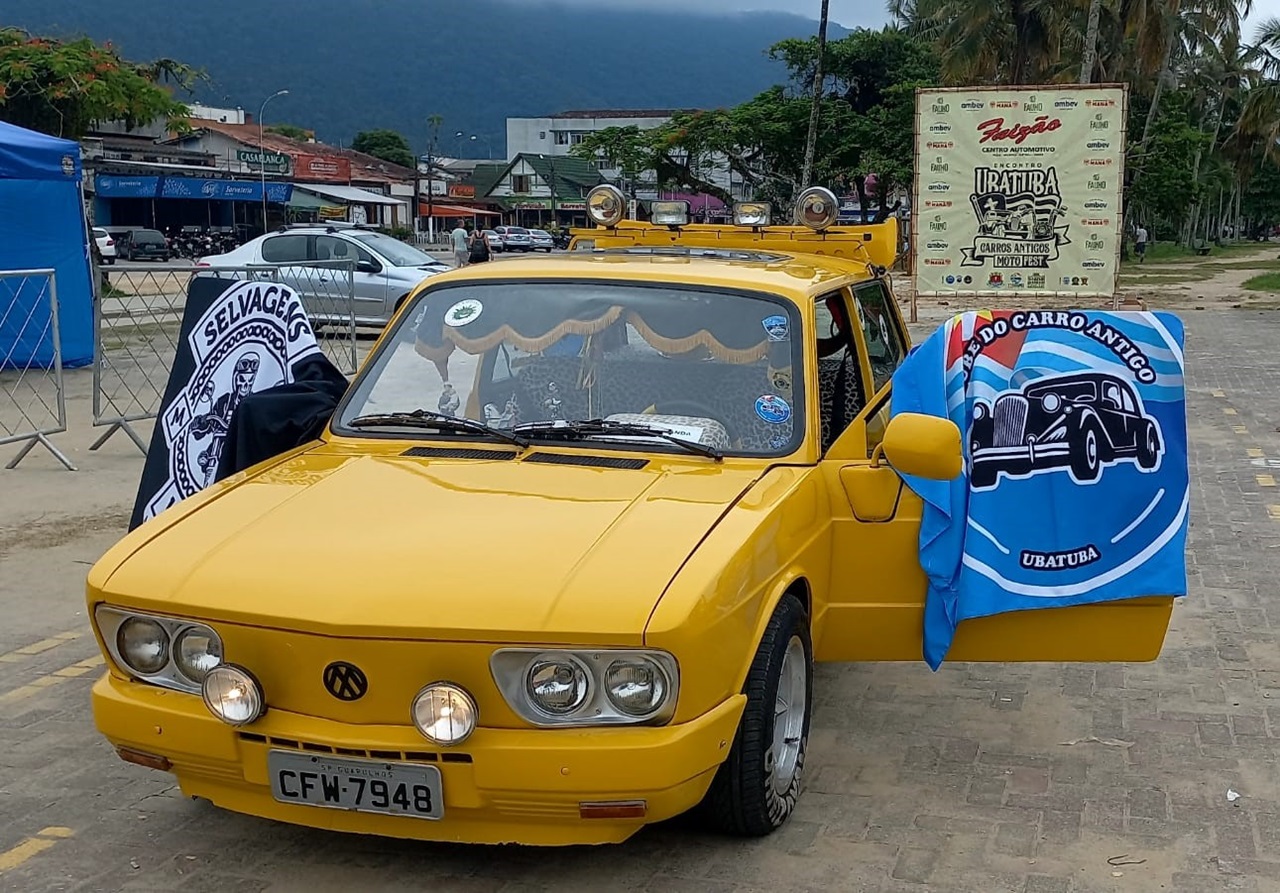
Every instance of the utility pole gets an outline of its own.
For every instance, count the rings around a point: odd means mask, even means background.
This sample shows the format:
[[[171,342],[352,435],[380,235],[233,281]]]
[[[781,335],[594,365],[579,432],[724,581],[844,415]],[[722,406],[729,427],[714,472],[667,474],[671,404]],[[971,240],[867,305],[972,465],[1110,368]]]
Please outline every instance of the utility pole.
[[[264,234],[267,230],[267,216],[268,212],[265,171],[264,127],[263,118],[266,106],[272,99],[289,93],[288,89],[282,89],[267,97],[262,103],[258,120],[259,126],[259,158],[262,194],[263,228]]]
[[[430,134],[427,152],[427,214],[428,238],[434,241],[433,196],[433,189],[434,177],[433,172],[435,148],[440,126],[443,122],[443,117],[438,114],[433,114],[427,118],[430,129]]]

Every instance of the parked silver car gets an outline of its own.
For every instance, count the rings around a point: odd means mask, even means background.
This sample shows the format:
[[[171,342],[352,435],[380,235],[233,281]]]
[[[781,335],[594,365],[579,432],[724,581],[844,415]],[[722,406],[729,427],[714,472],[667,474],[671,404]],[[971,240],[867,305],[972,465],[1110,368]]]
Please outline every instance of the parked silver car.
[[[533,244],[532,237],[528,229],[516,226],[499,226],[494,229],[502,239],[504,251],[516,251],[527,252],[533,250]]]
[[[551,252],[555,246],[553,237],[548,232],[538,229],[530,229],[533,250]]]
[[[251,274],[224,273],[242,278],[248,275],[278,279],[298,292],[315,321],[343,322],[349,313],[345,305],[351,288],[346,281],[347,262],[354,262],[354,312],[358,326],[384,326],[418,283],[450,268],[447,264],[402,241],[367,227],[333,223],[289,226],[257,238],[228,253],[200,258],[196,267],[237,267],[264,265],[279,268]]]

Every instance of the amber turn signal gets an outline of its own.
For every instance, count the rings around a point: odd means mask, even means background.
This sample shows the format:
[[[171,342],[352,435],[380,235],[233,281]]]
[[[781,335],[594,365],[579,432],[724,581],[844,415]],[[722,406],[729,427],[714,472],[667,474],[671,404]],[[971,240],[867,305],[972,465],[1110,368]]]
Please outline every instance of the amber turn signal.
[[[165,757],[118,746],[116,750],[118,755],[122,760],[148,768],[164,771],[170,771],[172,763]]]
[[[631,819],[644,818],[647,813],[647,802],[642,800],[621,801],[581,802],[579,806],[580,818],[585,819]]]

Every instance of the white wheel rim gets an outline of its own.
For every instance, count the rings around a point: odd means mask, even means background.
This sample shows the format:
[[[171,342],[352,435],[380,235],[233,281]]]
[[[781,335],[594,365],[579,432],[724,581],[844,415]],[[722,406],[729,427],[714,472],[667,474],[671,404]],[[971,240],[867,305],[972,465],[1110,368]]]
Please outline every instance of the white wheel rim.
[[[792,636],[785,652],[780,670],[775,707],[772,754],[774,789],[780,796],[790,789],[796,776],[801,753],[807,702],[806,658],[803,644],[798,636]]]
[[[1092,468],[1097,464],[1098,454],[1096,437],[1091,430],[1086,437],[1086,454],[1089,467]]]

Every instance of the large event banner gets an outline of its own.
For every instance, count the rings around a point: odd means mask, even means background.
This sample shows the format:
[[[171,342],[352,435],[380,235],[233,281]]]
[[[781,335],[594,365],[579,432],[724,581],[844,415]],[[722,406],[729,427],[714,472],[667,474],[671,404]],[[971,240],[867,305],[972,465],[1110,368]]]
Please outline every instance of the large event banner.
[[[1121,240],[1127,93],[1125,86],[1100,85],[1046,87],[921,88],[916,95],[916,148],[912,230],[916,293],[922,295],[1009,295],[1112,296],[1115,291]]]

